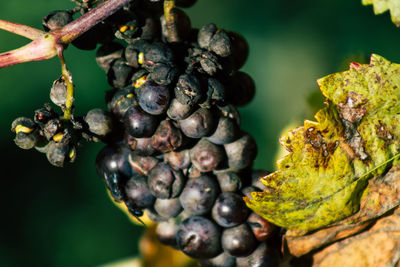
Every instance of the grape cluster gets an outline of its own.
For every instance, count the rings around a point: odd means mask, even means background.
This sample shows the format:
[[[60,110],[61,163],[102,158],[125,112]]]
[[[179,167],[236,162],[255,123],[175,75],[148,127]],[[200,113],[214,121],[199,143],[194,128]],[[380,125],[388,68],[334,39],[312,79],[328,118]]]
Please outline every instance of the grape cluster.
[[[14,140],[17,146],[23,149],[30,149],[34,148],[38,151],[46,154],[47,159],[53,166],[62,167],[67,162],[73,162],[77,154],[77,149],[84,140],[89,141],[106,141],[107,138],[112,135],[113,119],[110,113],[100,109],[95,109],[91,110],[84,116],[74,116],[69,120],[65,120],[62,114],[58,114],[49,104],[45,104],[44,107],[35,111],[33,119],[24,117],[19,117],[13,121],[11,129],[16,135]],[[64,93],[65,85],[60,78],[54,82],[51,92],[51,98],[54,103],[58,103],[62,106],[61,102],[57,102],[56,98],[60,99]]]
[[[240,115],[236,107],[245,105],[254,97],[255,86],[251,76],[239,70],[248,56],[248,46],[244,38],[237,33],[221,29],[211,23],[197,29],[191,27],[190,19],[182,9],[175,7],[167,11],[163,7],[163,1],[151,0],[135,0],[72,42],[79,49],[97,49],[96,62],[106,72],[108,83],[113,88],[105,93],[108,111],[92,110],[84,118],[74,117],[67,123],[48,106],[44,109],[47,113],[44,120],[20,118],[13,123],[12,129],[17,135],[16,144],[24,148],[37,147],[47,152],[49,161],[60,167],[64,161],[72,161],[76,154],[75,149],[81,139],[102,141],[107,144],[99,153],[96,159],[96,169],[115,201],[124,203],[132,215],[139,219],[145,211],[150,219],[158,223],[156,232],[160,241],[198,259],[203,266],[277,266],[279,259],[279,229],[248,209],[242,198],[263,187],[257,179],[266,172],[252,170],[252,165],[257,153],[257,146],[252,136],[240,128]],[[83,14],[91,9],[90,1],[75,1],[78,7],[72,11],[54,11],[43,19],[44,28],[50,30],[58,29],[73,20],[73,15],[77,13]],[[51,101],[62,108],[66,97],[65,83],[58,79],[51,89]],[[190,7],[196,0],[174,0],[177,7]]]

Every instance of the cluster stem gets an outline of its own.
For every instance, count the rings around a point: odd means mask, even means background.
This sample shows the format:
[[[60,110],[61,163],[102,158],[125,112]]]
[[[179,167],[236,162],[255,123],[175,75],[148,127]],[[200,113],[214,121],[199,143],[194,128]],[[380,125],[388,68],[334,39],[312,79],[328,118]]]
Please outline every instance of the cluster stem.
[[[175,7],[175,0],[164,0],[164,15],[166,23],[166,27],[168,36],[168,41],[171,42],[177,42],[179,41],[179,37],[177,33],[176,26],[176,18],[172,12],[172,11]]]

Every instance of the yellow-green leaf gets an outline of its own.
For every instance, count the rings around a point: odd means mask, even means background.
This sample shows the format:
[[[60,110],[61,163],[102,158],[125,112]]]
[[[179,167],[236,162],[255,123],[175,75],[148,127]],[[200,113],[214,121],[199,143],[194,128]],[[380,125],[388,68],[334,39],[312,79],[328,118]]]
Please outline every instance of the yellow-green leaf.
[[[375,15],[380,14],[381,14],[389,10],[390,10],[392,22],[398,26],[400,26],[400,1],[396,0],[362,0],[362,4],[365,5],[373,5]]]
[[[367,186],[369,179],[381,176],[399,155],[400,145],[400,107],[399,103],[400,89],[400,65],[392,63],[377,55],[372,55],[370,63],[363,65],[352,63],[348,71],[327,76],[317,81],[328,105],[315,115],[316,121],[305,121],[303,126],[290,131],[280,139],[281,144],[291,153],[278,161],[278,171],[261,179],[266,188],[265,192],[252,192],[252,199],[245,199],[248,206],[267,220],[288,229],[308,231],[328,226],[357,212],[361,198]]]

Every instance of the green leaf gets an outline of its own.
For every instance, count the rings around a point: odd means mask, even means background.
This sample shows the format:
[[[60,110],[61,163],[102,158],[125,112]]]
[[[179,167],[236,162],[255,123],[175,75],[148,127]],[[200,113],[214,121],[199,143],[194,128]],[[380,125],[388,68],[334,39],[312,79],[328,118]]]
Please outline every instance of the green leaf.
[[[399,103],[400,89],[400,65],[392,63],[377,55],[372,55],[370,64],[361,65],[357,63],[351,63],[348,71],[327,76],[317,81],[328,105],[315,115],[316,121],[305,121],[303,126],[290,131],[280,139],[281,144],[291,153],[278,161],[278,171],[261,179],[266,188],[264,192],[252,192],[252,199],[245,199],[248,206],[264,218],[282,227],[294,230],[308,231],[328,226],[357,212],[361,197],[367,187],[369,179],[381,176],[399,155],[400,145],[400,107]]]
[[[365,5],[373,5],[374,9],[374,12],[376,15],[381,14],[387,11],[388,10],[390,10],[392,22],[397,26],[400,26],[400,1],[396,0],[362,0],[362,4]]]

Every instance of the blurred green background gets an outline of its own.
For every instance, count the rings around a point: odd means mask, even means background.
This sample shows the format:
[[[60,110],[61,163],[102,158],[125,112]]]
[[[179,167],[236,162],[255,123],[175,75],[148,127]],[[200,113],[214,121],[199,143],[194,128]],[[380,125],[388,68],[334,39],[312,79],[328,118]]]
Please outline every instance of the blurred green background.
[[[48,95],[52,81],[59,76],[59,65],[57,59],[23,64],[0,70],[0,114],[1,172],[0,266],[94,266],[138,254],[138,237],[143,228],[131,224],[123,213],[114,206],[108,198],[103,183],[95,174],[94,159],[102,144],[89,144],[80,149],[76,163],[61,169],[50,166],[44,156],[34,151],[24,151],[14,145],[10,125],[14,118],[21,116],[32,116],[34,110],[49,102]],[[389,13],[375,17],[371,7],[363,7],[360,0],[353,1],[343,0],[267,0],[240,1],[236,0],[199,0],[195,7],[187,10],[192,19],[193,25],[197,27],[210,22],[216,23],[219,27],[239,32],[247,38],[251,51],[244,70],[252,75],[257,85],[256,97],[250,105],[241,109],[244,129],[253,134],[259,145],[259,154],[255,164],[256,168],[273,169],[280,131],[289,124],[299,125],[304,118],[311,119],[316,107],[309,102],[322,104],[323,99],[318,92],[315,80],[328,74],[347,69],[346,65],[352,61],[366,62],[369,54],[377,53],[395,62],[400,62],[400,30],[391,23]],[[82,114],[95,107],[104,107],[104,92],[109,89],[104,73],[96,65],[93,51],[80,51],[71,46],[66,53],[67,62],[75,80],[77,113]],[[2,0],[0,4],[0,18],[40,28],[42,17],[52,10],[71,8],[73,4],[67,0]],[[0,31],[0,53],[28,43],[26,39]]]

